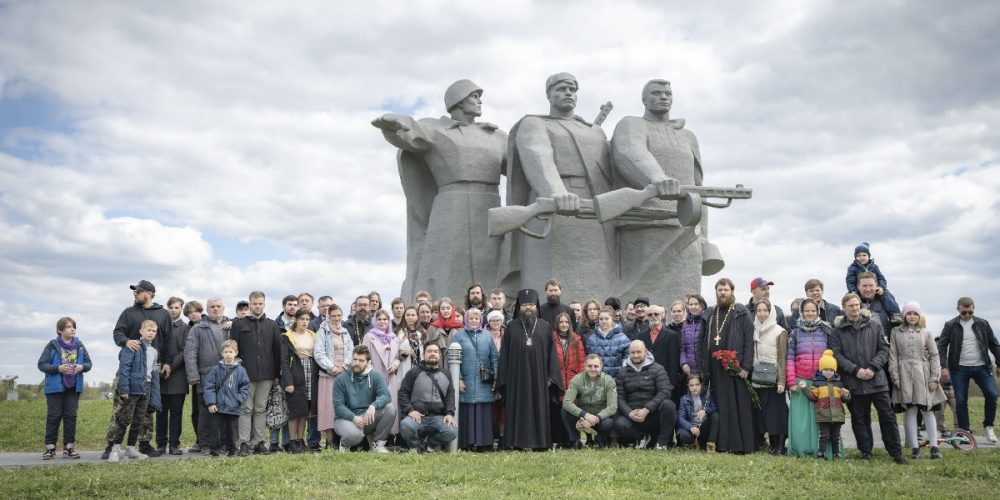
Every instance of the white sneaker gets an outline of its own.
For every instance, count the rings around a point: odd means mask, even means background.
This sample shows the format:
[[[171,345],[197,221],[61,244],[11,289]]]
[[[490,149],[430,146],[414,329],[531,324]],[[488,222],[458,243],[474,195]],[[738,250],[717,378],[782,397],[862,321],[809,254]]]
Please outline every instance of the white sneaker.
[[[379,440],[381,441],[376,441],[374,446],[372,447],[371,451],[377,453],[390,453],[386,446],[386,440]]]
[[[133,446],[127,446],[125,452],[125,457],[129,459],[137,459],[144,460],[148,458],[148,455],[140,452]]]
[[[635,448],[638,449],[644,449],[650,441],[652,437],[648,434],[646,434],[636,443]]]
[[[985,434],[988,440],[992,443],[997,443],[998,439],[993,426],[985,426]]]
[[[350,452],[350,448],[341,444],[338,448],[338,452],[343,452],[341,453]]]
[[[117,462],[121,459],[123,455],[123,451],[119,445],[114,445],[111,450],[108,457],[108,462]]]

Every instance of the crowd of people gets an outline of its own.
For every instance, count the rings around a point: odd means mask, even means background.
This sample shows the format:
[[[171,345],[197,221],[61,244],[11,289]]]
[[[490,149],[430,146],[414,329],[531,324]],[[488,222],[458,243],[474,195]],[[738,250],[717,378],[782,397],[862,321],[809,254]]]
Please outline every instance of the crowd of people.
[[[561,283],[554,278],[544,283],[544,302],[533,288],[519,291],[511,307],[503,290],[472,284],[460,301],[418,292],[411,302],[397,297],[386,308],[379,293],[357,296],[345,311],[328,295],[315,300],[309,292],[285,296],[274,320],[265,315],[265,293],[254,290],[227,318],[223,301],[215,296],[204,304],[171,296],[165,308],[154,302],[155,285],[145,280],[131,286],[135,302],[120,315],[112,336],[121,348],[104,458],[111,461],[183,454],[180,444],[184,403],[190,393],[195,442],[188,453],[237,455],[318,452],[325,447],[340,450],[438,452],[455,440],[461,450],[477,451],[626,446],[660,449],[684,447],[744,455],[767,449],[771,454],[836,459],[845,455],[841,431],[848,410],[861,459],[872,459],[871,407],[876,409],[884,447],[895,462],[905,464],[904,445],[913,459],[921,455],[920,425],[924,429],[931,459],[941,458],[938,437],[946,431],[943,408],[951,405],[956,428],[969,430],[968,386],[974,380],[985,395],[984,433],[993,443],[997,393],[991,356],[1000,360],[1000,347],[987,321],[974,315],[974,301],[963,296],[937,339],[928,331],[920,305],[911,301],[899,307],[864,243],[858,247],[847,277],[848,292],[836,305],[824,299],[824,283],[810,278],[788,313],[770,300],[771,280],[752,279],[748,304],[736,303],[736,285],[726,277],[716,281],[712,306],[697,292],[662,306],[640,296],[623,305],[619,297],[563,302]],[[39,360],[48,406],[44,459],[55,457],[59,426],[63,425],[63,457],[79,458],[74,446],[78,399],[93,361],[76,333],[77,323],[67,316],[56,323],[57,336],[47,344]],[[446,365],[451,347],[461,346],[459,377],[453,381]],[[904,413],[904,438],[901,442],[895,413]]]

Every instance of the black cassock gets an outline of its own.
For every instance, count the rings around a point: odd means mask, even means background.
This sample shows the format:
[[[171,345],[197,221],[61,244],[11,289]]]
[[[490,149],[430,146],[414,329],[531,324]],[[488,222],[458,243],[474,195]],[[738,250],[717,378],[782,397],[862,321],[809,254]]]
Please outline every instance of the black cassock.
[[[549,402],[563,391],[550,325],[540,318],[536,321],[532,330],[532,322],[525,324],[519,316],[509,322],[501,344],[499,367],[497,377],[497,387],[504,399],[506,412],[506,423],[502,446],[506,449],[550,449],[552,442],[550,420]]]
[[[719,452],[754,453],[753,408],[750,395],[744,380],[724,369],[720,361],[712,358],[712,353],[719,350],[734,350],[741,367],[748,372],[752,369],[754,360],[753,324],[749,310],[741,304],[735,304],[730,307],[716,307],[705,312],[708,319],[707,327],[698,340],[699,365],[707,378],[706,382],[715,400],[719,415],[719,430],[717,448]]]

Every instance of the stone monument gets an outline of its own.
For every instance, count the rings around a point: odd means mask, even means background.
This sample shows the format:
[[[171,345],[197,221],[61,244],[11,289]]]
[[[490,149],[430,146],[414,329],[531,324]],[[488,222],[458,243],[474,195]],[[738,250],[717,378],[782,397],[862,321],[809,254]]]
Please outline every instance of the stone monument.
[[[386,114],[372,121],[372,125],[380,129],[385,139],[400,150],[397,157],[400,178],[407,205],[407,266],[400,296],[411,302],[417,290],[427,290],[436,298],[445,296],[460,298],[470,284],[480,282],[488,287],[496,284],[502,239],[488,236],[485,220],[488,209],[500,206],[499,183],[505,164],[507,134],[495,125],[475,120],[482,114],[482,88],[464,78],[450,85],[444,94],[445,108],[450,116],[418,119],[398,114]]]

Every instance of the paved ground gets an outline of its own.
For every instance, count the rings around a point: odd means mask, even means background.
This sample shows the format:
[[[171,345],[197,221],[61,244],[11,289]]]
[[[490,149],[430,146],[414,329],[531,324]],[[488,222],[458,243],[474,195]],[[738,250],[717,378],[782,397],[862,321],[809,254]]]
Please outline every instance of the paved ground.
[[[42,460],[41,452],[33,453],[0,453],[0,468],[7,469],[16,469],[30,467],[67,465],[85,463],[109,463],[100,459],[101,451],[82,451],[80,459],[72,460],[62,458],[61,453],[51,460]],[[197,454],[190,454],[186,453],[181,456],[166,455],[148,460],[159,461],[168,461],[190,459],[198,460],[212,458],[205,455]],[[856,442],[849,421],[842,428],[842,436],[845,448],[850,449],[856,449]],[[1000,443],[991,443],[983,436],[976,435],[978,449],[1000,449]],[[881,435],[877,422],[873,422],[873,432],[876,450],[882,448]],[[944,445],[943,449],[946,454],[951,450],[955,452],[949,445]],[[903,437],[903,430],[900,426],[900,436]]]

